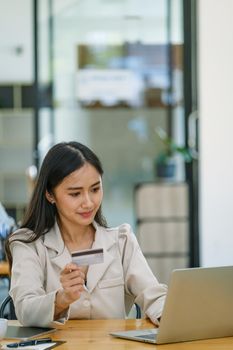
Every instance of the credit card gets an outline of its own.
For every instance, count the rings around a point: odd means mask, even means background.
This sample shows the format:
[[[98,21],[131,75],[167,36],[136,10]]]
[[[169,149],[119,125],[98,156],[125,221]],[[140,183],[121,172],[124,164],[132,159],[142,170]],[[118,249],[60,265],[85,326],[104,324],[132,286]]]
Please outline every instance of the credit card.
[[[75,251],[71,253],[72,257],[72,262],[78,265],[79,266],[88,266],[92,264],[94,264],[103,263],[104,259],[103,250],[103,248],[100,248],[96,249],[88,249],[80,251]]]

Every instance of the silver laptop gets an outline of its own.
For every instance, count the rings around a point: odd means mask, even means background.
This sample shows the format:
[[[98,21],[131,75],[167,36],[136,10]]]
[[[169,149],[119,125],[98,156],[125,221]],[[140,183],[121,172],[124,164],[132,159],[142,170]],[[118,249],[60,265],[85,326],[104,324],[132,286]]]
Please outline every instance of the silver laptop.
[[[116,332],[109,333],[113,336],[133,340],[158,344],[178,342],[221,337],[233,336],[233,266],[226,266],[224,267],[200,268],[195,268],[176,270],[172,272],[165,304],[159,328]]]

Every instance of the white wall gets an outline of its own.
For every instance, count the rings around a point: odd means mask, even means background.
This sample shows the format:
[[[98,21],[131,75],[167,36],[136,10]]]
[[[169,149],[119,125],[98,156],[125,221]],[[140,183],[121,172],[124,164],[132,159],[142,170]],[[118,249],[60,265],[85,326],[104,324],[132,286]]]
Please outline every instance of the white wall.
[[[198,18],[199,22],[199,95],[200,117],[200,201],[201,233],[201,262],[202,266],[233,265],[233,147],[233,0],[205,0],[199,2]]]

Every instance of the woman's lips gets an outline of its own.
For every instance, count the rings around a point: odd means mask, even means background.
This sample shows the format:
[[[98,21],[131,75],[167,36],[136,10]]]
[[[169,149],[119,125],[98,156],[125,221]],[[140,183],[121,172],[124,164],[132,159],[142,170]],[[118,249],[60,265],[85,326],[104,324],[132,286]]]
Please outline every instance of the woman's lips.
[[[88,218],[92,216],[93,211],[88,211],[90,212],[79,213],[79,215],[80,215],[84,218]]]

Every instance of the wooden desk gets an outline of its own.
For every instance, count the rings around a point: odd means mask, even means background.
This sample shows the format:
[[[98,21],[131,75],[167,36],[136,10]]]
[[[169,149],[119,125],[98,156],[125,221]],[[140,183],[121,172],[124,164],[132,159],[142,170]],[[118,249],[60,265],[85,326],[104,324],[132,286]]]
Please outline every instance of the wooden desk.
[[[115,338],[109,335],[109,332],[123,330],[149,328],[153,328],[153,325],[147,320],[137,320],[85,320],[69,321],[63,326],[58,326],[56,332],[49,334],[55,340],[66,340],[65,344],[61,345],[54,349],[61,350],[139,350],[148,349],[159,350],[227,350],[233,350],[233,337],[230,337],[214,339],[172,344],[156,345]],[[2,343],[7,343],[5,339]]]
[[[0,261],[0,276],[4,276],[9,277],[9,271],[10,273],[9,269],[9,265],[8,262],[4,261]]]

